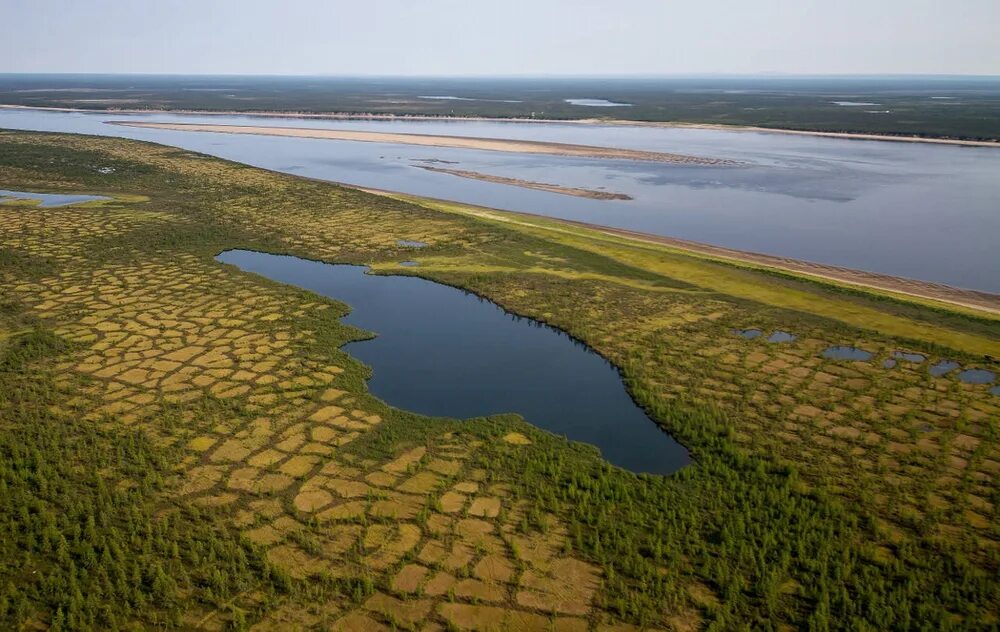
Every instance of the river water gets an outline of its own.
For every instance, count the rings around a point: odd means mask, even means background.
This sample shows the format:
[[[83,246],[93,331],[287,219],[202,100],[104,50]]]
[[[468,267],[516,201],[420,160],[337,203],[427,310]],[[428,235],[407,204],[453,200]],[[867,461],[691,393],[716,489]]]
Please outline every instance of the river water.
[[[134,138],[168,144],[279,171],[328,180],[601,224],[778,255],[1000,293],[1000,149],[838,139],[755,132],[545,123],[473,121],[340,121],[272,117],[54,112],[0,109],[0,128],[74,132]],[[129,128],[105,124],[109,120],[127,120],[306,127],[524,139],[639,149],[732,159],[745,164],[739,167],[706,167],[370,143]],[[512,178],[625,193],[634,200],[593,200],[463,178],[416,168],[430,160],[455,162],[449,167]]]

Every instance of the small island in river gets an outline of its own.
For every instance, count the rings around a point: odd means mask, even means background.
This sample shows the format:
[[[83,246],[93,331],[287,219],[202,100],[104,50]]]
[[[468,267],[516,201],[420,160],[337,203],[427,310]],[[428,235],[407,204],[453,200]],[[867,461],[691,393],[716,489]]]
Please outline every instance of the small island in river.
[[[493,175],[472,171],[421,165],[416,166],[430,172],[442,173],[472,179],[551,192],[585,198],[604,200],[631,200],[635,198],[627,194],[593,189],[570,187],[559,185]]]

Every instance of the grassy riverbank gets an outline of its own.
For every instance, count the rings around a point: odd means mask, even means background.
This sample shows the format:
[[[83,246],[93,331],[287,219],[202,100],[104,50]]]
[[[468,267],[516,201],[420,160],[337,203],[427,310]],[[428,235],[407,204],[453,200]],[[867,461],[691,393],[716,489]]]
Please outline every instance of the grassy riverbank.
[[[0,204],[0,491],[6,537],[0,550],[0,621],[3,627],[46,625],[70,629],[140,626],[377,629],[693,629],[982,629],[998,622],[997,423],[1000,399],[986,387],[928,375],[928,365],[944,357],[995,371],[1000,325],[994,317],[727,263],[633,240],[526,221],[507,221],[431,201],[395,199],[248,167],[168,147],[109,138],[0,132],[0,189],[108,194],[112,200],[50,209]],[[691,451],[697,463],[669,478],[638,476],[610,468],[594,453],[508,416],[464,422],[428,419],[387,407],[363,389],[367,370],[337,348],[365,334],[339,323],[346,306],[218,264],[213,255],[228,248],[247,248],[337,262],[369,263],[379,272],[416,274],[476,291],[513,311],[563,328],[620,366],[635,398]],[[875,353],[871,363],[827,361],[821,351],[844,343]],[[789,331],[798,337],[788,344],[742,339],[733,328]],[[926,353],[928,361],[885,369],[881,361],[900,350]],[[398,246],[400,238],[430,244],[418,252]]]

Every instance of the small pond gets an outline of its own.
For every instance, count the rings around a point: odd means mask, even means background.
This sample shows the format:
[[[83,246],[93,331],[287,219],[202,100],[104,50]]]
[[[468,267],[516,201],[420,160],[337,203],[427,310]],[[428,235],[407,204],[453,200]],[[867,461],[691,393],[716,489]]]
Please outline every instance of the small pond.
[[[996,378],[995,372],[983,369],[966,369],[957,374],[958,379],[963,382],[973,384],[985,384],[992,383]]]
[[[995,386],[990,389],[990,393],[996,396],[1000,396],[1000,386]]]
[[[427,415],[463,418],[514,412],[548,431],[597,446],[609,462],[635,472],[669,474],[691,462],[686,450],[658,427],[631,399],[615,367],[564,333],[532,320],[513,316],[492,303],[461,290],[415,277],[369,275],[364,267],[326,264],[291,257],[244,251],[226,251],[216,259],[276,281],[291,284],[349,304],[353,311],[342,322],[377,333],[376,339],[346,344],[344,350],[374,370],[368,385],[370,392],[396,407]]]
[[[758,329],[734,329],[733,332],[742,337],[746,339],[755,339],[762,335],[762,330]]]
[[[104,200],[111,199],[104,196],[88,195],[58,194],[28,192],[7,190],[0,189],[0,203],[9,200],[39,200],[38,207],[49,208],[100,200]]]
[[[425,248],[428,244],[424,242],[404,239],[397,240],[397,245],[404,247],[415,248]]]
[[[899,360],[903,360],[914,363],[922,363],[927,359],[923,354],[899,351],[895,351],[891,354],[893,358]]]
[[[776,330],[768,337],[767,341],[773,343],[782,343],[791,342],[796,340],[797,336],[788,332]]]
[[[829,359],[861,361],[869,361],[873,357],[872,353],[862,349],[850,346],[832,346],[823,351],[823,356]]]
[[[621,102],[614,102],[606,99],[588,98],[572,98],[570,99],[563,99],[566,103],[577,106],[596,107],[631,107],[633,104]]]
[[[932,376],[940,377],[960,367],[958,362],[947,360],[942,360],[930,367],[929,371]]]

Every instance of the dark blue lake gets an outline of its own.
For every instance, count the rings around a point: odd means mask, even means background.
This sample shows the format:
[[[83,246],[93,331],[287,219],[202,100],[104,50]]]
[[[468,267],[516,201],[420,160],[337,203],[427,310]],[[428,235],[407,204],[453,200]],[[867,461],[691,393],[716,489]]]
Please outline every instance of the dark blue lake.
[[[364,267],[326,264],[292,257],[244,251],[226,251],[216,259],[276,281],[294,285],[349,304],[352,311],[342,322],[377,333],[376,339],[347,344],[343,349],[375,371],[367,386],[372,393],[395,407],[427,415],[462,418],[515,412],[542,429],[597,446],[608,462],[635,472],[669,474],[691,462],[687,450],[658,427],[631,399],[616,368],[565,333],[532,320],[513,316],[496,305],[464,291],[415,277],[370,275]]]

